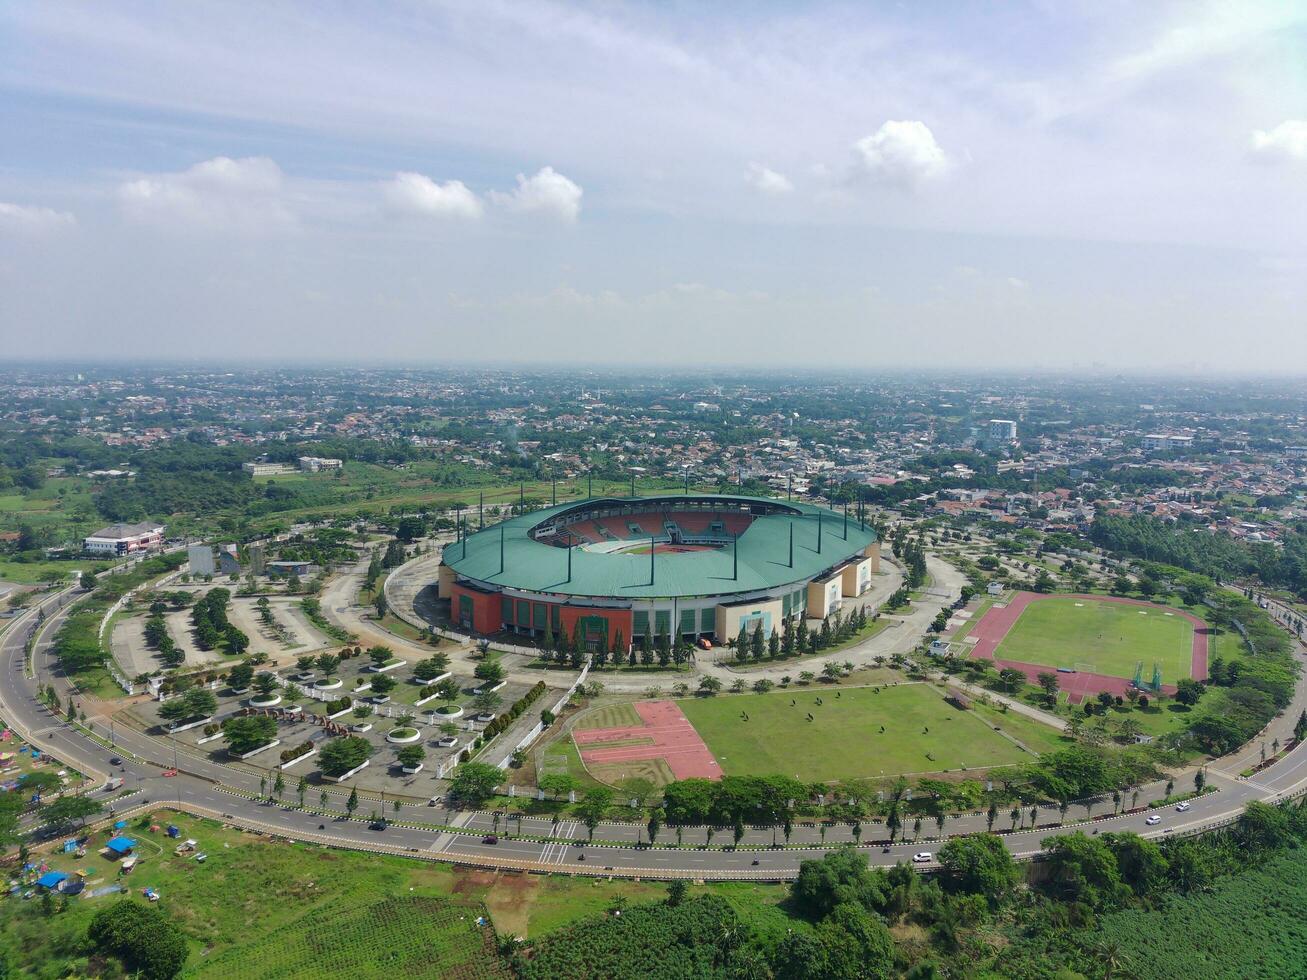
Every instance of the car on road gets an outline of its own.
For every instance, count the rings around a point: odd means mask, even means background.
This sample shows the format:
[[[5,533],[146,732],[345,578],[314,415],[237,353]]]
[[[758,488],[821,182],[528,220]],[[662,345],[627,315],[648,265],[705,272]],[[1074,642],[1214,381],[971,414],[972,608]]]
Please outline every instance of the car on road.
[[[925,863],[933,860],[933,853],[924,851],[914,854],[912,860],[916,863]]]
[[[1147,816],[1145,823],[1150,826],[1156,825],[1161,822],[1161,815],[1153,815],[1148,817]]]
[[[1181,802],[1174,808],[1178,812],[1185,812],[1191,808],[1191,804],[1188,802]]]
[[[123,764],[123,758],[116,756],[110,757],[109,763],[115,766],[119,766]]]
[[[490,834],[483,837],[483,843],[491,845],[496,845],[498,842],[498,836]]]
[[[376,831],[385,831],[387,828],[387,822],[383,819],[378,819],[369,823],[369,829]]]

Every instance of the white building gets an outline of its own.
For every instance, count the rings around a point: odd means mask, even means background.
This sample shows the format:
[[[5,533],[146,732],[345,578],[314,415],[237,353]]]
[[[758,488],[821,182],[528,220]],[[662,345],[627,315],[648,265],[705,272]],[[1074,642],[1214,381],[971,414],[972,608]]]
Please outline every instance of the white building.
[[[298,459],[299,469],[304,472],[318,472],[326,470],[338,470],[343,468],[343,460],[336,458],[325,458],[305,456]]]
[[[135,524],[116,524],[105,527],[84,539],[83,544],[84,551],[98,555],[121,556],[162,549],[165,526],[149,522]]]
[[[1166,434],[1155,433],[1143,436],[1143,448],[1147,451],[1183,451],[1192,448],[1194,438],[1190,435]]]
[[[265,461],[252,461],[241,464],[244,472],[254,477],[279,475],[292,471],[283,464]]]

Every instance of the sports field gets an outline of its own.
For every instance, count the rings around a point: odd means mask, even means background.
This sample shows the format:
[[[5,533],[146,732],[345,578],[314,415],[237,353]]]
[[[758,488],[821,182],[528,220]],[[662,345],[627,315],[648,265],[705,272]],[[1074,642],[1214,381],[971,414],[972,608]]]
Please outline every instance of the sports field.
[[[726,775],[786,774],[809,782],[992,766],[1033,760],[1033,756],[990,726],[1000,724],[1038,753],[1050,747],[1052,730],[1024,718],[1009,727],[1005,716],[953,708],[936,687],[916,683],[879,688],[810,687],[766,694],[690,699],[676,702],[709,747]]]
[[[1150,681],[1154,662],[1160,666],[1163,683],[1170,685],[1190,676],[1195,626],[1180,612],[1157,605],[1144,606],[1082,597],[1043,597],[1024,607],[1008,633],[997,643],[996,659],[1132,679],[1138,662],[1143,663],[1143,681]]]

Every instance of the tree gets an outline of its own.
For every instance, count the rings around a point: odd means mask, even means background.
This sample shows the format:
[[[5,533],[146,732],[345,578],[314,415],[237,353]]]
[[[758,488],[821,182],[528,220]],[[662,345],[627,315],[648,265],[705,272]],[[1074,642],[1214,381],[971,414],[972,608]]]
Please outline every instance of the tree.
[[[503,774],[496,766],[471,761],[463,763],[456,768],[450,783],[449,794],[453,799],[471,806],[479,806],[493,794],[495,789],[504,778]]]
[[[720,691],[723,685],[719,679],[708,674],[701,679],[698,688],[701,693],[711,696]]]
[[[1059,679],[1056,673],[1049,672],[1040,672],[1037,676],[1037,680],[1044,693],[1045,697],[1050,704],[1055,702],[1059,689]]]
[[[273,795],[279,801],[285,790],[286,786],[283,772],[278,770],[273,783]]]
[[[368,656],[371,661],[374,668],[381,668],[395,657],[390,647],[382,646],[374,646],[368,649]]]
[[[1205,685],[1198,681],[1188,678],[1183,678],[1177,681],[1177,689],[1175,697],[1178,702],[1184,705],[1191,706],[1196,704],[1205,692]]]
[[[348,815],[352,817],[353,814],[357,809],[359,805],[359,799],[356,787],[352,787],[350,794],[346,802],[346,808]]]
[[[360,736],[347,736],[330,740],[325,743],[319,753],[319,767],[324,775],[335,778],[355,769],[368,759],[373,751],[372,744]]]
[[[384,696],[394,689],[397,685],[395,679],[385,674],[378,674],[373,677],[370,683],[372,692],[378,695]]]
[[[39,814],[42,826],[53,834],[62,832],[74,826],[83,826],[87,818],[103,811],[104,807],[101,803],[84,796],[69,795],[60,797],[52,802],[41,807]]]
[[[613,801],[612,791],[604,787],[596,787],[587,791],[586,795],[577,807],[577,814],[587,829],[590,841],[593,841],[594,832]]]
[[[271,697],[280,686],[278,679],[270,672],[265,671],[259,673],[254,679],[253,684],[254,690],[258,693],[260,697],[266,699]]]
[[[504,678],[504,669],[497,659],[486,659],[478,663],[474,670],[474,675],[483,682],[481,687],[491,687],[501,682]]]
[[[1079,902],[1098,908],[1116,897],[1121,881],[1115,856],[1102,838],[1089,838],[1081,832],[1045,838],[1042,842],[1049,871],[1048,886],[1053,893],[1064,900]]]
[[[568,773],[551,773],[543,776],[538,780],[539,788],[552,795],[561,797],[567,795],[576,788],[576,779]]]
[[[999,678],[1002,685],[1007,691],[1015,691],[1025,682],[1026,676],[1023,671],[1015,668],[1004,668],[999,671]]]
[[[166,701],[159,709],[159,716],[167,721],[180,722],[212,716],[217,709],[217,698],[212,692],[204,688],[193,688],[182,695]]]
[[[98,911],[88,927],[87,939],[95,949],[118,958],[127,972],[138,973],[147,980],[167,980],[178,975],[184,968],[189,951],[185,936],[175,922],[158,907],[124,899]]]
[[[1021,870],[999,838],[987,833],[970,835],[949,840],[940,849],[938,857],[944,873],[943,877],[948,886],[959,892],[984,895],[993,907],[997,907],[1022,879]]]
[[[334,654],[324,653],[317,657],[316,662],[317,666],[323,673],[326,678],[330,678],[334,673],[341,661],[340,657]]]
[[[1121,878],[1137,895],[1144,896],[1163,886],[1167,880],[1168,862],[1158,845],[1133,833],[1104,834],[1102,838],[1114,855]]]
[[[414,676],[421,681],[428,682],[446,672],[449,662],[448,656],[444,654],[433,654],[432,656],[418,662],[414,667]]]
[[[244,717],[231,717],[222,722],[222,729],[229,753],[235,755],[243,755],[272,741],[276,736],[277,726],[274,718],[262,716],[248,716]]]
[[[652,811],[646,827],[649,837],[649,841],[650,845],[655,844],[657,837],[662,825],[662,810],[656,807]]]
[[[248,688],[254,676],[254,666],[247,662],[242,662],[231,668],[228,674],[228,682],[232,690],[239,691]]]
[[[479,713],[489,714],[494,712],[502,703],[502,699],[498,694],[484,690],[483,693],[474,696],[470,703]]]
[[[410,769],[414,769],[423,762],[426,753],[422,745],[418,744],[403,747],[397,754],[397,758],[401,766]]]
[[[799,873],[791,888],[791,899],[796,909],[814,919],[824,918],[838,904],[852,900],[868,910],[883,907],[885,899],[882,880],[869,869],[866,857],[850,847],[842,847],[819,859],[802,861]]]

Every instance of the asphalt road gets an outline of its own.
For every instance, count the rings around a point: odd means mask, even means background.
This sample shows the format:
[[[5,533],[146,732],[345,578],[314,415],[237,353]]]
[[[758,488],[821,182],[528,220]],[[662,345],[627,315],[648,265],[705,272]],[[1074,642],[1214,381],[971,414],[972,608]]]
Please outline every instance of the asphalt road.
[[[801,861],[817,856],[850,836],[847,828],[837,828],[822,839],[816,826],[796,826],[792,843],[813,842],[802,848],[770,848],[773,829],[750,829],[739,850],[721,847],[732,839],[729,830],[718,830],[712,848],[697,846],[707,833],[701,828],[688,829],[684,847],[639,846],[645,831],[637,824],[604,823],[597,836],[624,843],[588,845],[585,829],[573,820],[555,824],[550,818],[496,818],[490,813],[410,806],[384,831],[371,830],[365,821],[329,817],[248,798],[258,793],[258,776],[197,757],[179,755],[177,776],[161,775],[173,766],[173,748],[164,740],[116,727],[112,749],[53,715],[36,697],[39,683],[54,683],[66,702],[69,686],[51,662],[51,639],[65,616],[70,593],[61,593],[42,602],[48,614],[34,651],[35,676],[27,676],[24,661],[24,642],[36,620],[35,608],[16,620],[0,639],[0,662],[3,666],[0,706],[6,720],[34,744],[88,774],[99,785],[111,772],[125,777],[124,789],[97,796],[121,812],[145,804],[170,804],[263,832],[341,847],[382,851],[470,865],[620,876],[781,879],[794,877]],[[1045,809],[1042,816],[1055,822],[1032,831],[1004,834],[1002,840],[1017,858],[1037,855],[1042,838],[1080,826],[1088,832],[1133,831],[1150,838],[1199,831],[1233,819],[1252,800],[1274,801],[1307,788],[1307,747],[1302,746],[1247,781],[1218,773],[1213,780],[1219,791],[1195,800],[1184,814],[1169,809],[1110,816],[1085,824],[1056,825],[1056,811]],[[874,865],[888,865],[911,858],[917,851],[937,851],[940,842],[921,841],[887,845],[870,839],[882,830],[869,824],[860,848]],[[982,816],[957,817],[947,828],[950,834],[985,829]],[[403,825],[421,821],[452,826],[456,833]],[[664,828],[658,842],[665,845],[675,841],[675,830]],[[108,735],[103,719],[90,718],[95,733]],[[1163,819],[1151,827],[1144,820],[1153,813]],[[115,754],[125,761],[120,768],[108,762]],[[493,832],[498,842],[486,843],[482,837]],[[550,840],[525,839],[521,835],[554,837]],[[370,811],[373,805],[365,801],[359,812]],[[317,787],[307,801],[316,805]],[[996,826],[1005,827],[1006,813]]]

